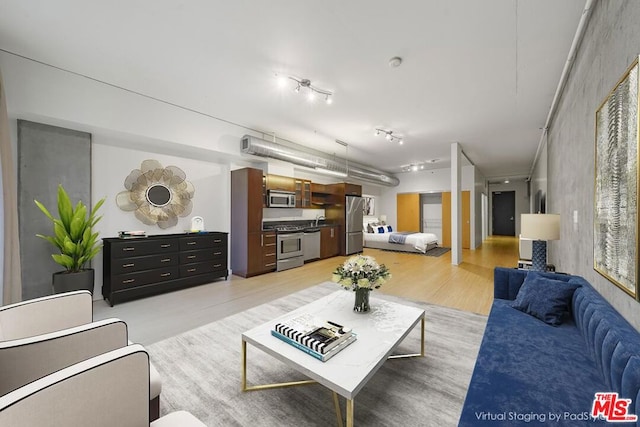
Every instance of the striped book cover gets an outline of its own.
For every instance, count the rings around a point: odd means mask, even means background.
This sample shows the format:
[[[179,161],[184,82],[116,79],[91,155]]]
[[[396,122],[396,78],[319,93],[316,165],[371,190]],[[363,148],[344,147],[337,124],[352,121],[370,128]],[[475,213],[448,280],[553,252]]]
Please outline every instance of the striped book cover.
[[[319,322],[309,315],[303,315],[275,325],[274,330],[280,334],[289,338],[320,354],[324,354],[347,339],[352,335],[351,330],[332,322]]]
[[[357,334],[351,334],[346,340],[342,341],[337,345],[323,354],[317,352],[305,346],[274,330],[271,330],[271,334],[275,337],[291,345],[313,357],[323,362],[325,362],[341,351],[343,349],[352,343],[357,339]]]

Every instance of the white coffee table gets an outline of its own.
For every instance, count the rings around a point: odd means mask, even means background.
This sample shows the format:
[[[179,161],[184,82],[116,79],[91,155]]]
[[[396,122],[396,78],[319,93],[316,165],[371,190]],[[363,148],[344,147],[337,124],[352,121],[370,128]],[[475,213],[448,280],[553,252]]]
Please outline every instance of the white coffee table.
[[[425,329],[424,310],[376,298],[372,292],[370,300],[371,312],[362,314],[353,312],[354,292],[339,290],[333,293],[284,315],[265,323],[242,334],[242,390],[247,391],[271,389],[314,383],[319,383],[333,391],[338,423],[342,427],[343,422],[338,401],[338,394],[346,399],[346,427],[353,427],[355,397],[388,358],[424,357],[424,339]],[[270,332],[276,323],[304,313],[308,313],[323,319],[332,321],[352,328],[358,336],[357,340],[324,363],[273,336]],[[247,368],[247,342],[267,353],[307,376],[310,380],[283,383],[247,386],[246,372]],[[393,355],[393,351],[420,321],[421,327],[421,345],[420,352],[415,354]]]

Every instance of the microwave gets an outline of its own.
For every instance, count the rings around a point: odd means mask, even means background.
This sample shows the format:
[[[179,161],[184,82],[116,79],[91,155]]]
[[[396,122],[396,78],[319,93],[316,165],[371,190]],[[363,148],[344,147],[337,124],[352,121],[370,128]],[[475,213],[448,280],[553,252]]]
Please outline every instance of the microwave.
[[[296,204],[295,196],[295,192],[284,191],[278,190],[269,190],[267,193],[267,207],[276,208],[295,208]]]

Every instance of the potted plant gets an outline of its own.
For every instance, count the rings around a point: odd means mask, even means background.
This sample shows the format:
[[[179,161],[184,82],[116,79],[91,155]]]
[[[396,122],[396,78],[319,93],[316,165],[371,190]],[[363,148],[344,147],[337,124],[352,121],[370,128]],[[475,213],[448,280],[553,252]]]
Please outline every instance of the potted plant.
[[[93,292],[94,280],[94,270],[90,268],[85,268],[85,264],[92,260],[99,252],[101,248],[97,232],[93,233],[92,229],[101,218],[94,216],[105,200],[104,198],[97,203],[92,210],[88,211],[86,206],[79,200],[74,208],[68,195],[63,186],[59,184],[57,198],[59,219],[54,218],[44,205],[36,200],[33,201],[39,208],[53,223],[54,236],[36,235],[49,242],[61,252],[52,254],[53,260],[67,270],[53,273],[53,288],[55,293],[84,289]]]

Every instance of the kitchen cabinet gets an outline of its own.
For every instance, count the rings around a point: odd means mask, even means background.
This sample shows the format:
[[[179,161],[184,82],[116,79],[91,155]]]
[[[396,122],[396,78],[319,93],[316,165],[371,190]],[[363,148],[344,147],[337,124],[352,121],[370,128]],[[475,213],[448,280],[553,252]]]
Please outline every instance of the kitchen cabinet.
[[[339,255],[340,253],[340,226],[326,226],[321,228],[321,240],[320,255],[321,259],[323,259]]]
[[[296,208],[311,208],[311,180],[294,179],[295,185]]]
[[[268,174],[266,180],[266,186],[267,190],[275,190],[295,192],[295,179],[291,177],[276,175]]]
[[[196,234],[180,234],[158,235],[135,239],[108,238],[104,239],[103,256],[103,280],[102,293],[104,298],[108,300],[111,306],[118,302],[139,297],[211,282],[216,279],[228,276],[227,262],[228,258],[228,233],[218,232],[204,232]]]
[[[344,186],[344,195],[362,196],[362,189],[361,185],[353,184],[349,183],[345,183]]]
[[[275,248],[276,250],[275,233],[271,232],[267,233],[262,230],[262,217],[264,202],[263,184],[264,180],[262,169],[246,168],[231,171],[231,266],[233,274],[245,277],[249,277],[275,270],[276,265]]]
[[[249,274],[244,277],[275,271],[277,259],[276,256],[276,235],[274,231],[268,232],[250,233],[248,237],[248,252],[256,255],[249,258],[248,262],[249,266],[248,270]]]

